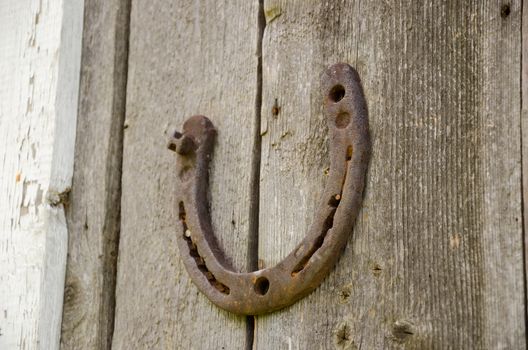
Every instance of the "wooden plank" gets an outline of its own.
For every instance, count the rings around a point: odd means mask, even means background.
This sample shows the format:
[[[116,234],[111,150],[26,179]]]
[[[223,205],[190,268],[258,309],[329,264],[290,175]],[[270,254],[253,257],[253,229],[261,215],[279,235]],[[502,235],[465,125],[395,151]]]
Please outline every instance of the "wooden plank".
[[[78,93],[83,4],[83,0],[65,1],[4,1],[0,3],[0,233],[0,349],[58,349],[59,345],[67,248],[67,231],[64,209],[72,177]]]
[[[528,265],[527,256],[528,238],[526,234],[528,227],[528,142],[528,40],[528,2],[522,2],[522,55],[521,90],[521,99],[522,103],[521,118],[522,142],[522,192],[523,214],[523,233],[524,239],[523,244],[525,271],[525,290],[525,305],[528,305],[528,295],[527,290],[528,278]],[[526,320],[528,320],[528,311],[525,307]]]
[[[67,217],[69,236],[65,296],[62,327],[61,349],[110,349],[113,328],[115,285],[119,228],[122,145],[125,99],[129,9],[129,0],[96,1],[87,0],[85,4],[79,111],[75,152],[75,167]]]
[[[525,349],[524,292],[521,214],[520,113],[521,1],[512,1],[508,8],[495,1],[462,1],[434,2],[344,1],[334,2],[266,0],[264,5],[267,21],[263,42],[262,152],[259,253],[264,267],[277,263],[301,240],[313,216],[314,206],[325,182],[325,170],[328,165],[326,131],[319,88],[319,75],[327,65],[342,61],[356,66],[362,78],[369,107],[373,147],[364,205],[347,248],[334,271],[314,293],[288,309],[256,319],[255,349],[361,349]],[[281,109],[278,115],[273,114],[275,101]]]
[[[255,100],[257,92],[257,1],[183,2],[175,6],[171,0],[134,1],[131,8],[130,41],[122,183],[122,214],[116,295],[116,315],[113,349],[148,348],[219,349],[239,349],[245,346],[245,317],[237,317],[222,311],[209,302],[191,282],[180,259],[176,244],[178,214],[174,197],[175,173],[175,155],[166,148],[169,135],[176,129],[180,129],[185,119],[195,114],[204,114],[212,120],[218,129],[218,137],[211,173],[212,217],[220,244],[238,270],[246,270],[248,262],[247,250],[250,210],[252,152],[255,124]]]

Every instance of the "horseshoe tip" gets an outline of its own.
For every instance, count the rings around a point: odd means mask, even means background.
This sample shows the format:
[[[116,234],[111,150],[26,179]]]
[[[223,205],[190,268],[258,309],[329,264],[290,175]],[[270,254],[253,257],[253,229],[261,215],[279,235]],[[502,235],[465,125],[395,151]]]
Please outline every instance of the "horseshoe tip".
[[[349,79],[351,78],[359,82],[360,78],[358,73],[356,69],[347,63],[340,62],[330,66],[324,71],[323,75],[323,79],[341,79],[345,77]]]
[[[214,126],[211,120],[205,116],[201,115],[194,115],[185,121],[183,126],[184,134],[190,134],[194,136],[205,133],[210,132],[215,130]]]

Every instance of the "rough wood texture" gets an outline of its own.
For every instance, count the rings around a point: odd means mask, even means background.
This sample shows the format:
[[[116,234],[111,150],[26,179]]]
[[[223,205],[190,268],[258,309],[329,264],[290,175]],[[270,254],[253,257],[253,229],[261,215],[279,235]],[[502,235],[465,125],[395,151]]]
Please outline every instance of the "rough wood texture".
[[[528,305],[527,283],[528,269],[528,265],[526,248],[528,245],[528,238],[526,234],[528,227],[528,203],[526,202],[528,199],[528,1],[524,1],[522,4],[522,56],[521,95],[522,105],[521,118],[522,140],[522,180],[523,216],[524,250],[525,278],[525,305]],[[528,319],[528,311],[525,306],[526,321]]]
[[[184,2],[176,4],[165,0],[133,1],[130,26],[130,43],[123,164],[121,229],[116,296],[116,317],[113,349],[181,348],[186,349],[239,349],[245,346],[245,318],[231,315],[218,309],[203,296],[191,282],[179,257],[175,237],[178,232],[178,214],[174,197],[175,174],[174,153],[166,149],[169,134],[182,126],[184,120],[194,114],[204,114],[214,122],[219,131],[211,175],[213,223],[224,251],[233,259],[234,266],[243,271],[248,265],[247,248],[253,138],[255,126],[255,100],[257,92],[257,1]]]
[[[64,212],[72,177],[78,93],[83,4],[83,0],[65,1],[0,1],[0,349],[58,349],[59,345],[67,248],[67,230]]]
[[[364,206],[347,248],[334,271],[317,291],[289,309],[256,319],[255,349],[393,349],[522,349],[525,345],[521,210],[520,109],[521,1],[513,1],[508,8],[495,1],[326,1],[267,1],[264,6],[267,19],[263,45],[262,163],[260,198],[260,257],[265,267],[278,262],[301,240],[313,216],[314,206],[324,183],[328,151],[318,78],[325,66],[342,60],[356,66],[363,81],[369,107],[373,148]],[[281,113],[274,113],[275,98]]]
[[[61,347],[65,349],[109,349],[113,330],[115,282],[121,192],[120,191],[125,86],[126,80],[129,4],[128,0],[114,0],[110,1],[86,0],[85,7],[79,113],[78,118],[73,181],[67,217],[69,236],[64,309],[62,326]]]

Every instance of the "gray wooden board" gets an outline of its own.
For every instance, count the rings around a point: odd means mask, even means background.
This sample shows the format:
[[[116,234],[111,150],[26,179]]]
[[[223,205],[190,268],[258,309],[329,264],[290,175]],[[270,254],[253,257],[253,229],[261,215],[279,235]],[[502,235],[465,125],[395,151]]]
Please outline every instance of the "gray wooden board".
[[[369,108],[373,150],[363,207],[344,254],[333,272],[314,293],[287,309],[256,319],[255,349],[511,349],[525,348],[521,198],[520,113],[521,1],[511,1],[509,14],[498,1],[291,1],[265,0],[264,7],[267,19],[263,42],[262,157],[261,166],[259,257],[263,266],[276,264],[302,239],[314,215],[314,206],[325,182],[328,150],[318,75],[328,65],[344,60],[357,68],[362,78]],[[281,113],[272,114],[276,98]]]
[[[85,4],[79,111],[78,115],[73,184],[67,208],[67,218],[69,234],[64,308],[62,326],[61,349],[110,349],[114,315],[115,275],[119,226],[119,215],[124,104],[127,58],[126,54],[129,0],[96,1],[86,0]]]
[[[253,136],[256,127],[255,106],[257,83],[258,1],[178,2],[156,0],[152,1],[133,1],[131,8],[129,57],[123,163],[121,228],[116,295],[116,313],[113,349],[240,349],[246,346],[246,318],[232,315],[217,308],[206,299],[191,282],[180,258],[175,238],[179,234],[178,213],[174,200],[175,170],[175,154],[167,150],[166,146],[170,132],[181,127],[185,119],[195,114],[207,115],[219,129],[211,173],[212,219],[220,244],[238,270],[246,271],[248,261],[247,251]]]
[[[522,3],[522,58],[521,93],[522,106],[521,117],[522,141],[522,159],[523,207],[523,216],[524,242],[525,284],[525,305],[528,305],[528,295],[526,295],[526,277],[528,274],[528,263],[526,259],[526,248],[528,244],[528,239],[526,236],[526,231],[528,227],[528,203],[525,202],[528,197],[528,40],[528,0]]]

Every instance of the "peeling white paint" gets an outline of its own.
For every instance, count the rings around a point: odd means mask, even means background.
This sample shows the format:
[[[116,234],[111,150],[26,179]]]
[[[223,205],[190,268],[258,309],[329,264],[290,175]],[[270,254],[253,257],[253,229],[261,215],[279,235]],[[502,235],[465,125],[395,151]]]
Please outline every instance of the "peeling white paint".
[[[83,0],[19,0],[0,2],[0,349],[59,349],[59,343],[67,244],[67,231],[63,207],[60,201],[45,200],[69,189],[72,177],[78,94],[83,12]]]

